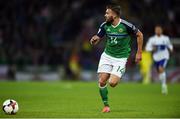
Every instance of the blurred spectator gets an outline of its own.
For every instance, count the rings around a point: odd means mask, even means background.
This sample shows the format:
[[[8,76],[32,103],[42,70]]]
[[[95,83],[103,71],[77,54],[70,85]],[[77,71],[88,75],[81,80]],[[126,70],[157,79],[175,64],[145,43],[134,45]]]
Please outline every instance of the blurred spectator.
[[[31,65],[35,66],[44,65],[57,66],[61,65],[67,70],[65,70],[68,74],[70,71],[69,62],[76,61],[74,57],[78,57],[79,64],[82,69],[91,70],[95,70],[97,65],[97,60],[99,57],[103,45],[101,43],[96,49],[89,45],[89,38],[91,37],[92,33],[96,32],[100,24],[105,11],[105,7],[111,0],[100,1],[94,0],[63,0],[59,1],[45,0],[18,0],[4,1],[0,0],[0,64],[16,64],[17,68],[20,68],[27,65]],[[152,0],[142,0],[138,1],[130,0],[128,1],[124,0],[120,1],[116,0],[112,0],[118,3],[122,6],[123,16],[131,16],[128,19],[138,26],[138,25],[142,24],[144,25],[138,27],[140,28],[144,34],[145,40],[151,35],[153,34],[153,25],[159,23],[163,24],[165,33],[171,37],[179,37],[180,33],[179,20],[177,16],[179,7],[177,0],[158,0],[160,1]],[[71,56],[73,50],[75,41],[78,46],[78,52],[75,56]],[[131,47],[135,46],[134,40]],[[130,67],[134,66],[133,64],[129,64]],[[135,50],[133,48],[132,54]]]

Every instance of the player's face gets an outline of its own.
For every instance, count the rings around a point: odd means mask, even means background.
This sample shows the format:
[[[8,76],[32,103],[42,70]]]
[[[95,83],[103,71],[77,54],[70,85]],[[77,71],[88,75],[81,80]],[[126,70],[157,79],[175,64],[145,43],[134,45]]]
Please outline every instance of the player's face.
[[[105,16],[106,23],[107,22],[111,22],[115,19],[113,19],[114,15],[113,17],[113,11],[110,9],[106,9]]]
[[[156,26],[155,29],[155,31],[156,35],[160,36],[162,33],[163,32],[161,27],[160,26]]]

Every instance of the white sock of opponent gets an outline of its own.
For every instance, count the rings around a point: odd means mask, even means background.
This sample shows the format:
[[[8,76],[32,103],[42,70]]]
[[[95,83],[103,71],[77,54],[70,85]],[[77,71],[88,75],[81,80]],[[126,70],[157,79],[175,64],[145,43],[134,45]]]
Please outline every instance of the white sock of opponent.
[[[159,74],[159,78],[162,84],[162,86],[166,86],[166,73],[164,72]]]

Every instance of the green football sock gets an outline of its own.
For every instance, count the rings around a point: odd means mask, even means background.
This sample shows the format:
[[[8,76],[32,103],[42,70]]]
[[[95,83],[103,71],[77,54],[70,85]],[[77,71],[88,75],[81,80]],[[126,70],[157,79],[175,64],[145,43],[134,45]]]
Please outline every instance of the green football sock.
[[[100,90],[99,91],[103,102],[105,106],[109,106],[108,101],[108,95],[107,97],[108,93],[107,87],[102,87],[98,89]]]

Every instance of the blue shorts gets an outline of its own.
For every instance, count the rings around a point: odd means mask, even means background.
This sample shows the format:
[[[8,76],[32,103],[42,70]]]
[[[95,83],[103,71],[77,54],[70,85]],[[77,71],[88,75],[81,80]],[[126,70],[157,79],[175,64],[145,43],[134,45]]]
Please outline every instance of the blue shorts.
[[[167,59],[163,59],[159,61],[155,61],[156,70],[157,69],[160,67],[160,66],[164,68],[166,67],[168,60]]]

